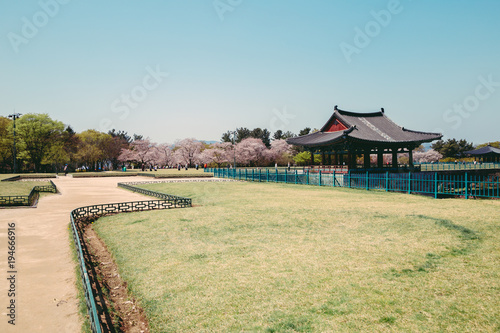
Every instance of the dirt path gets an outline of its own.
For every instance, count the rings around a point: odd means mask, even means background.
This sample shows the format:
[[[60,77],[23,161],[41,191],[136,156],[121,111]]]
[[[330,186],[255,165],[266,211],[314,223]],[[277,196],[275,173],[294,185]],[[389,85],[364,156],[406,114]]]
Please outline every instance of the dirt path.
[[[148,177],[73,178],[64,176],[54,180],[61,194],[43,196],[36,208],[0,209],[0,314],[0,332],[80,332],[81,323],[78,313],[75,283],[75,264],[72,259],[69,244],[69,214],[72,209],[93,204],[140,200],[148,197],[121,189],[116,186],[117,182],[138,181],[148,181]],[[9,297],[10,282],[8,281],[10,269],[7,262],[8,252],[7,236],[9,223],[15,223],[16,247],[15,252],[15,297]],[[15,302],[15,326],[9,324],[8,307],[13,298]]]

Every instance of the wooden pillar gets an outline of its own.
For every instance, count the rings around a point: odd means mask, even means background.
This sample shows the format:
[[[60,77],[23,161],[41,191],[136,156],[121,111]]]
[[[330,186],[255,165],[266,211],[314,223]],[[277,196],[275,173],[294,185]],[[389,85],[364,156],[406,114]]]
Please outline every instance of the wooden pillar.
[[[311,166],[314,165],[314,150],[311,149],[310,151],[311,157]]]
[[[370,150],[366,150],[365,149],[363,158],[364,164],[364,168],[366,169],[370,168]]]
[[[340,164],[339,162],[338,155],[337,151],[335,151],[334,158],[334,165],[338,165]]]
[[[378,150],[377,153],[377,167],[379,168],[383,168],[383,151]]]
[[[355,152],[348,151],[348,165],[349,169],[354,169],[356,166],[356,158],[357,156]]]
[[[413,156],[413,147],[409,147],[408,150],[409,148],[409,167],[410,171],[414,171]]]
[[[321,165],[325,165],[325,153],[322,149],[321,154]]]
[[[392,166],[393,168],[397,168],[398,167],[397,154],[397,148],[394,148],[392,151]]]
[[[328,154],[327,161],[328,165],[331,165],[332,164],[331,157],[331,153],[333,152],[329,151]]]

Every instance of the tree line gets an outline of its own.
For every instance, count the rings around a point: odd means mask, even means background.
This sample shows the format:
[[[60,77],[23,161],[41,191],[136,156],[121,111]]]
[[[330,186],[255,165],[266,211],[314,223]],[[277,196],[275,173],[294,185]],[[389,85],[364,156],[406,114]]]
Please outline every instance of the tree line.
[[[258,128],[250,129],[243,127],[223,133],[220,142],[210,144],[193,138],[188,138],[171,143],[154,143],[148,138],[136,134],[130,135],[126,132],[113,129],[106,133],[90,129],[77,134],[70,126],[50,118],[48,114],[29,113],[21,116],[15,121],[17,167],[19,172],[33,171],[38,172],[59,172],[68,164],[70,171],[83,168],[87,170],[115,170],[125,166],[137,168],[156,166],[161,167],[192,166],[205,164],[216,167],[237,165],[257,167],[262,166],[296,164],[307,164],[310,160],[310,154],[299,147],[288,145],[286,139],[311,133],[318,130],[306,127],[297,134],[287,131],[278,130],[273,133],[266,129]],[[464,152],[474,148],[473,144],[463,140],[450,139],[446,141],[441,140],[434,143],[431,150],[417,149],[414,155],[416,162],[434,162],[441,159],[459,159],[464,157]],[[14,167],[14,121],[6,117],[0,117],[0,173],[12,172]],[[500,142],[493,142],[493,146],[500,147]]]

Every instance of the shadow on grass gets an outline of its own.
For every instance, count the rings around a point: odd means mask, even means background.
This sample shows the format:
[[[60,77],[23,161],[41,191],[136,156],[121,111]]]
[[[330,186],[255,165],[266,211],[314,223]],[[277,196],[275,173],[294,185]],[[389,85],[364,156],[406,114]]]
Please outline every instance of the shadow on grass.
[[[437,226],[442,227],[454,232],[458,232],[458,236],[461,241],[461,247],[454,247],[449,250],[441,254],[427,253],[425,262],[423,264],[416,266],[412,269],[403,269],[401,270],[391,269],[391,275],[397,277],[403,276],[404,275],[413,276],[419,273],[426,273],[436,268],[442,258],[453,256],[460,256],[469,254],[478,243],[472,243],[472,241],[479,241],[480,239],[479,235],[474,231],[461,225],[458,225],[449,220],[436,218],[424,215],[407,215],[410,217],[433,221]]]

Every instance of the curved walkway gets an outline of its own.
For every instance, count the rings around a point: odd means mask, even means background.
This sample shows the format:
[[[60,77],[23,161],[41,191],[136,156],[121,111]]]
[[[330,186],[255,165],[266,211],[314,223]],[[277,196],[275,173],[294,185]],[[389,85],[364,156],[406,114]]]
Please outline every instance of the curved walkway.
[[[121,189],[116,186],[118,182],[150,180],[148,177],[132,177],[74,178],[64,176],[53,180],[61,194],[44,195],[40,200],[37,208],[24,208],[0,209],[0,332],[80,332],[81,322],[78,312],[78,302],[75,284],[76,275],[70,247],[69,213],[75,208],[94,204],[144,200],[145,196]],[[15,285],[16,291],[15,303],[16,307],[16,315],[15,326],[8,323],[7,310],[11,299],[8,295],[9,286],[7,260],[7,237],[8,223],[15,223],[16,247],[15,268],[17,272]]]

